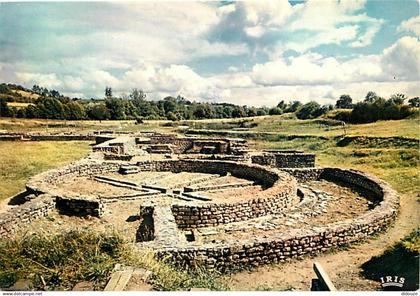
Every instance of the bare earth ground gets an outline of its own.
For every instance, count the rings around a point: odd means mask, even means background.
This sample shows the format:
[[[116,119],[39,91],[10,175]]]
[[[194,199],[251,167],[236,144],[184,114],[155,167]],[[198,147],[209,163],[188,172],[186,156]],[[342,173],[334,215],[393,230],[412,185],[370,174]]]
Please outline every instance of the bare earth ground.
[[[320,262],[331,278],[338,290],[351,291],[370,291],[378,289],[380,283],[366,279],[360,276],[361,269],[360,266],[365,262],[370,260],[372,256],[376,256],[382,254],[385,249],[398,241],[414,228],[420,226],[420,221],[418,213],[420,212],[420,205],[418,197],[406,195],[401,197],[401,210],[394,226],[384,233],[375,238],[373,238],[362,244],[353,246],[347,250],[330,253],[321,254],[314,258],[307,258],[300,261],[293,261],[283,264],[260,267],[250,272],[244,271],[225,278],[232,290],[252,290],[261,289],[280,290],[291,289],[305,291],[310,291],[311,279],[315,277],[312,266],[314,261]]]

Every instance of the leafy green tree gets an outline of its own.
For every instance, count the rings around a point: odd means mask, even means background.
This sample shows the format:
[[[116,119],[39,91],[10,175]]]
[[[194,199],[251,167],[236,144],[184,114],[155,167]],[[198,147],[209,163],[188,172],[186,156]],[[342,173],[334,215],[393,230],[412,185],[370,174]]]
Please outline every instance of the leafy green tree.
[[[126,119],[125,107],[126,107],[125,101],[119,98],[109,97],[105,100],[105,103],[106,107],[109,111],[110,115],[110,119],[115,120],[122,120]]]
[[[267,110],[265,109],[267,108],[258,108],[257,111],[257,115],[260,116],[264,116],[268,114]]]
[[[66,111],[66,119],[74,120],[78,120],[83,119],[86,117],[86,111],[83,105],[77,102],[73,101],[72,101],[65,105],[64,104]]]
[[[113,95],[112,88],[107,86],[105,89],[105,96],[106,98],[110,98],[114,96]]]
[[[194,109],[193,113],[195,118],[199,119],[208,118],[212,118],[213,113],[211,108],[209,104],[196,104],[194,105],[193,106]]]
[[[56,99],[51,97],[46,97],[48,98],[43,98],[40,103],[37,104],[38,112],[40,113],[38,113],[42,118],[53,119],[65,119],[65,110],[63,105],[60,101]]]
[[[244,106],[235,106],[233,110],[232,111],[232,117],[237,118],[245,117],[246,115],[245,111],[243,107]]]
[[[141,101],[145,99],[146,97],[146,95],[143,90],[135,88],[134,88],[129,96],[130,99],[134,101]]]
[[[375,92],[371,91],[369,91],[365,97],[365,98],[364,102],[371,103],[372,103],[378,98],[379,98],[377,94]]]
[[[104,103],[97,103],[99,104],[95,104],[88,109],[88,114],[89,118],[101,121],[102,120],[110,119],[111,117],[111,115],[108,109]]]
[[[389,100],[388,99],[389,104],[398,105],[402,105],[407,98],[404,94],[399,93],[391,96]]]
[[[414,97],[408,100],[409,106],[418,108],[419,106],[420,108],[420,98],[418,97]]]
[[[352,101],[352,97],[351,99],[350,95],[341,95],[339,99],[337,100],[336,104],[336,108],[343,109],[351,109],[353,106]]]
[[[170,97],[165,97],[163,100],[163,107],[165,114],[169,113],[170,112],[176,112],[177,108],[177,102],[175,98],[168,96]]]
[[[294,101],[290,103],[286,108],[285,110],[284,108],[284,113],[291,113],[295,112],[299,110],[300,107],[301,109],[302,103],[299,101]]]
[[[253,107],[249,108],[247,108],[247,116],[250,117],[256,116],[258,115],[257,112],[257,108]]]
[[[7,103],[6,99],[2,98],[0,98],[0,117],[11,117],[12,112]]]
[[[269,110],[269,115],[281,115],[283,113],[283,109],[282,109],[278,107],[274,107]]]
[[[322,108],[317,102],[313,101],[312,101],[305,104],[297,111],[296,115],[298,119],[311,119],[319,116],[323,114],[328,111],[328,107],[323,106]]]
[[[9,87],[4,83],[0,84],[0,93],[2,94],[6,94],[10,93]]]

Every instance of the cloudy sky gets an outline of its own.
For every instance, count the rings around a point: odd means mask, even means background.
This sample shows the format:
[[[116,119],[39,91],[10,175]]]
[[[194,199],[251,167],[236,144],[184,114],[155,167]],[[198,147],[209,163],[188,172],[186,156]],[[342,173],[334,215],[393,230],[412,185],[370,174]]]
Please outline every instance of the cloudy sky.
[[[0,3],[0,81],[17,83],[30,87],[34,84],[56,89],[67,95],[87,98],[103,96],[105,86],[111,86],[117,94],[127,93],[133,88],[144,89],[152,100],[169,95],[181,95],[192,100],[226,102],[259,106],[276,104],[281,99],[332,103],[343,93],[349,94],[356,100],[362,99],[368,91],[372,90],[383,96],[401,92],[411,96],[420,96],[419,81],[420,49],[419,37],[420,31],[419,5],[417,0],[379,1],[350,0],[342,1],[302,1],[273,0],[269,1],[219,2],[133,2]]]

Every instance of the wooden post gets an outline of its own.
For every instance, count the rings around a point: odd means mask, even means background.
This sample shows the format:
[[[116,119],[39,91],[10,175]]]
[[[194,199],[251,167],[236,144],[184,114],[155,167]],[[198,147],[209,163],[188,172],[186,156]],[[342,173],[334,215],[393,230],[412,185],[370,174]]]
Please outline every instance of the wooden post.
[[[316,281],[316,285],[312,284],[313,288],[319,291],[337,291],[337,290],[330,279],[328,275],[323,268],[318,262],[314,262],[313,267],[314,271],[317,276],[318,280]]]

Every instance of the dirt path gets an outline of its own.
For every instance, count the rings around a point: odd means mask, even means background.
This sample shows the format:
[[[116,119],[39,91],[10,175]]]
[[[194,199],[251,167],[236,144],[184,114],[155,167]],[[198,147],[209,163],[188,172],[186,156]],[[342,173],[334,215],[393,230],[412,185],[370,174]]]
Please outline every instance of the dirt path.
[[[360,291],[377,290],[378,286],[377,282],[366,279],[360,276],[361,268],[359,267],[373,256],[381,255],[385,249],[401,239],[413,229],[420,226],[420,203],[418,198],[412,195],[405,195],[401,197],[401,206],[399,215],[396,222],[393,227],[386,232],[362,244],[354,246],[344,251],[339,251],[332,253],[321,254],[314,258],[306,258],[300,261],[294,260],[283,264],[261,267],[251,272],[244,271],[233,275],[226,279],[230,284],[231,290],[286,290],[290,289],[297,290],[306,291],[310,290],[311,279],[315,277],[312,267],[314,261],[320,262],[331,278],[338,290],[352,291],[356,290]]]

